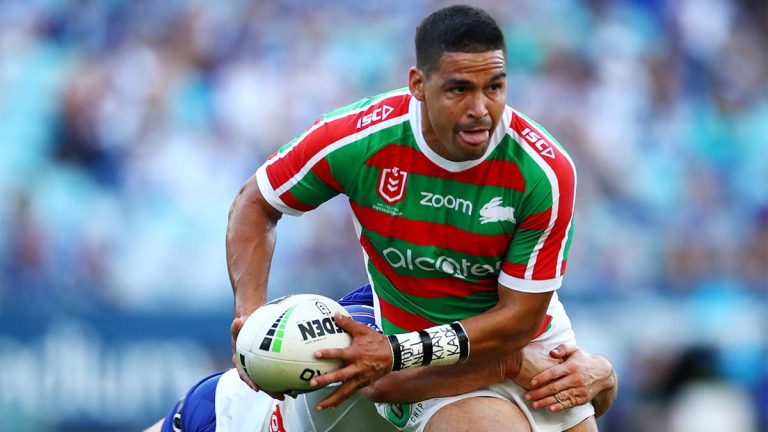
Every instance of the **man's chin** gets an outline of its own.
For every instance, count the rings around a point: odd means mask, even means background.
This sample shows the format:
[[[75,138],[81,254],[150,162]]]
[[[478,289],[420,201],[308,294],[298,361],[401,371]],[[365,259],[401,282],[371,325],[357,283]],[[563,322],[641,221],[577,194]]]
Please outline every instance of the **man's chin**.
[[[485,154],[490,143],[486,142],[481,145],[469,145],[462,142],[459,148],[460,150],[460,161],[465,161],[476,160],[482,158]]]

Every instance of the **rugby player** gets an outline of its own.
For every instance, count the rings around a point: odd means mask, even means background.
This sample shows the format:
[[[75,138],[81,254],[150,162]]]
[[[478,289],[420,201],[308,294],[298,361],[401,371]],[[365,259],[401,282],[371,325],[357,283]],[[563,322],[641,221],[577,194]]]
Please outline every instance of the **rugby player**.
[[[576,173],[570,157],[555,139],[537,123],[506,104],[506,43],[497,23],[484,11],[468,6],[452,6],[438,10],[424,19],[416,30],[416,66],[409,70],[407,88],[377,95],[329,113],[270,157],[245,184],[232,204],[227,231],[227,261],[235,299],[235,315],[231,327],[232,347],[245,318],[266,300],[268,275],[274,248],[276,225],[282,214],[301,215],[341,192],[349,198],[373,291],[377,322],[384,335],[352,320],[337,316],[338,324],[354,336],[348,349],[317,351],[316,357],[341,359],[346,367],[313,379],[314,386],[342,382],[316,409],[335,407],[367,385],[384,390],[372,393],[379,413],[399,429],[411,431],[490,430],[596,430],[593,405],[581,403],[572,387],[560,388],[554,395],[560,408],[549,417],[535,420],[526,414],[537,408],[525,399],[526,390],[510,379],[469,392],[456,385],[453,392],[434,386],[427,399],[404,404],[387,399],[388,389],[403,376],[428,382],[466,376],[480,366],[518,353],[533,340],[545,353],[562,344],[575,346],[575,337],[565,310],[555,291],[561,287],[573,231]],[[258,388],[234,361],[241,378],[253,389]]]

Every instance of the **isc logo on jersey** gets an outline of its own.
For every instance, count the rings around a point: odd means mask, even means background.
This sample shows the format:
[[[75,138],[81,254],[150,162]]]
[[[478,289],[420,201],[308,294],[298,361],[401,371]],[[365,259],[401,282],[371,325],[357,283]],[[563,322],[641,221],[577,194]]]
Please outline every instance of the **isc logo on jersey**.
[[[385,120],[395,109],[385,105],[384,105],[363,116],[358,120],[357,125],[357,129],[367,126],[376,121]]]
[[[529,142],[535,146],[540,154],[549,158],[554,159],[555,155],[554,151],[550,144],[543,140],[537,133],[530,130],[527,126],[522,132],[522,134]]]

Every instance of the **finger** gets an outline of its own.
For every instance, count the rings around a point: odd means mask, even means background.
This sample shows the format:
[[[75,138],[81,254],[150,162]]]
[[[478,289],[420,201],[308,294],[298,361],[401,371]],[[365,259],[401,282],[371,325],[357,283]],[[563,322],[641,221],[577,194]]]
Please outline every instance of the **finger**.
[[[335,320],[338,325],[352,335],[352,337],[367,333],[369,331],[374,331],[365,325],[356,321],[349,316],[336,312],[335,316]]]
[[[327,349],[319,350],[314,353],[315,358],[322,359],[335,359],[346,360],[347,356],[347,349],[335,348],[329,348]]]
[[[534,389],[526,393],[526,400],[534,400],[541,399],[548,396],[553,396],[559,392],[571,388],[578,387],[571,376],[567,376],[556,380],[539,388]]]
[[[532,404],[535,409],[549,409],[554,412],[561,411],[563,408],[554,396],[547,396],[547,397],[540,399],[532,401]]]
[[[560,344],[550,352],[550,356],[557,359],[562,359],[567,357],[574,353],[578,349],[575,345],[571,344]]]
[[[332,383],[346,381],[352,378],[359,373],[359,368],[354,365],[349,365],[338,370],[317,376],[311,379],[310,383],[313,387],[330,385]]]
[[[538,387],[546,384],[554,380],[561,378],[565,376],[569,373],[567,365],[561,364],[556,365],[546,369],[534,376],[531,380],[531,385],[534,387]]]
[[[231,334],[236,338],[243,326],[245,321],[242,317],[238,317],[233,319],[230,330],[231,330]]]
[[[588,403],[591,399],[588,393],[582,388],[568,388],[567,390],[563,390],[552,396],[548,396],[537,400],[532,400],[531,402],[535,409],[540,409],[545,408],[553,412],[557,412]]]
[[[346,381],[327,397],[316,405],[316,409],[318,411],[329,408],[336,408],[353,394],[357,390],[363,386],[362,381]]]

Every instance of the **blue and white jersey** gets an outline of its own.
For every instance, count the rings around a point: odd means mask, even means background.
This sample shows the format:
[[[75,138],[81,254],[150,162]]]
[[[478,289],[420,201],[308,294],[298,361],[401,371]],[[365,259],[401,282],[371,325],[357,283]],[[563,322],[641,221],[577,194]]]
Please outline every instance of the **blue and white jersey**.
[[[333,385],[313,392],[300,395],[295,399],[288,397],[283,401],[279,401],[262,392],[255,392],[240,380],[235,368],[208,376],[191,388],[185,398],[178,402],[167,416],[162,427],[162,432],[310,432],[366,430],[368,432],[393,431],[393,427],[377,413],[373,404],[358,393],[351,397],[334,410],[315,411],[315,405],[328,396],[337,387]],[[339,301],[355,320],[379,331],[376,326],[370,286],[365,286],[349,294]]]

